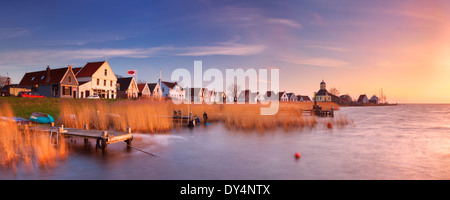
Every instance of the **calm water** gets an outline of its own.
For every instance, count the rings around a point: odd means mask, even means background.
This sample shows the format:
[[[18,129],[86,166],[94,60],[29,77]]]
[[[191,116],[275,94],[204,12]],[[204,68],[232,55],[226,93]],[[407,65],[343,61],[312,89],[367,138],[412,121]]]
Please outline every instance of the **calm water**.
[[[84,146],[82,139],[72,143],[73,149],[66,160],[58,161],[57,167],[53,169],[20,170],[15,177],[10,171],[0,171],[0,179],[450,179],[450,105],[401,105],[390,107],[353,107],[341,108],[340,112],[353,121],[354,125],[330,130],[322,126],[312,129],[295,130],[287,132],[283,130],[267,133],[229,131],[219,123],[188,129],[177,130],[164,134],[136,134],[133,142],[133,146],[158,155],[154,157],[133,149],[127,150],[125,143],[117,143],[108,146],[108,153],[104,155],[94,147],[94,140],[90,146]],[[300,152],[302,156],[299,160],[294,159],[295,152]]]

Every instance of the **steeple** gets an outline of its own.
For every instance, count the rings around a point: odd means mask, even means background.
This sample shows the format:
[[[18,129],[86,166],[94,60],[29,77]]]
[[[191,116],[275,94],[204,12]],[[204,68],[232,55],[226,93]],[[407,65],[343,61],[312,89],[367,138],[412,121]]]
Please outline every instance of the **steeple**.
[[[320,89],[323,90],[321,89],[326,90],[326,84],[322,78],[322,82],[320,84]]]

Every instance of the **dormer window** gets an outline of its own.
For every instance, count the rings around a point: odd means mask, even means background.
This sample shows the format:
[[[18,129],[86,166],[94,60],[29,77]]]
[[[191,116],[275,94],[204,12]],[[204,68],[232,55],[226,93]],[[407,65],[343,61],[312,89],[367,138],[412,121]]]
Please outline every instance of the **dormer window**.
[[[32,81],[36,78],[33,76],[31,80]]]
[[[43,80],[45,76],[43,75],[41,78],[41,80]]]

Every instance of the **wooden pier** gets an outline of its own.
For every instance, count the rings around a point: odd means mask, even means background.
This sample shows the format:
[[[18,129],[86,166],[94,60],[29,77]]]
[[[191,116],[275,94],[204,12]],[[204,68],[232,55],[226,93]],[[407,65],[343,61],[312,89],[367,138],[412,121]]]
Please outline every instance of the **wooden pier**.
[[[54,135],[57,139],[61,135],[65,137],[75,137],[84,138],[85,144],[90,139],[96,139],[96,148],[101,149],[106,153],[108,144],[116,143],[122,141],[126,142],[128,146],[131,146],[131,142],[134,136],[131,133],[131,128],[127,128],[127,132],[108,131],[92,130],[88,130],[87,125],[85,125],[85,129],[80,129],[59,127],[41,126],[37,126],[29,127],[30,130],[45,132],[49,132],[51,140]]]

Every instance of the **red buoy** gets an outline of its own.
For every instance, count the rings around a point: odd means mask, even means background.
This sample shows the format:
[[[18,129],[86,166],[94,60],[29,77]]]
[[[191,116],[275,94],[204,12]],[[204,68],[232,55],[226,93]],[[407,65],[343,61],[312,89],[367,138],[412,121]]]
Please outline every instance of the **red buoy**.
[[[328,123],[327,126],[330,130],[333,126],[332,123]]]
[[[298,152],[295,153],[295,158],[298,159],[301,157],[301,154]]]

